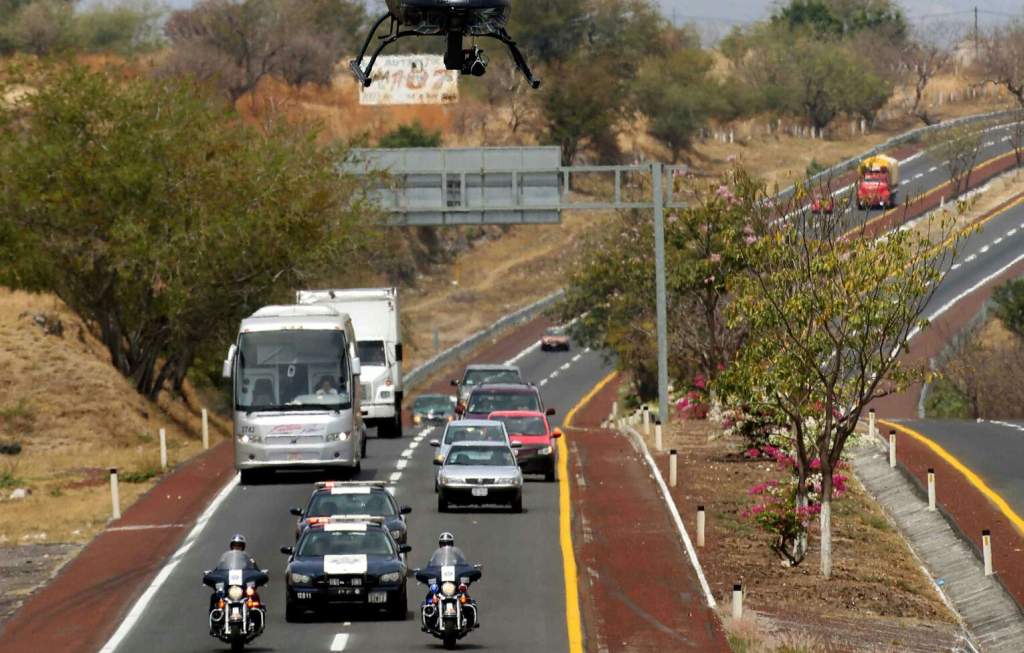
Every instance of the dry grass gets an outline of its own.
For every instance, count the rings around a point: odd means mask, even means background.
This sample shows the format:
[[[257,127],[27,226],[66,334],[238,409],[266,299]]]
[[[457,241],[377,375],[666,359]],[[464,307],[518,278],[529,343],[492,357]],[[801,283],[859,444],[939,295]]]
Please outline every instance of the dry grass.
[[[54,297],[0,289],[0,366],[5,372],[0,382],[0,441],[21,443],[22,452],[15,456],[0,456],[0,475],[6,475],[0,511],[0,544],[32,542],[84,542],[104,527],[110,511],[107,468],[118,467],[123,480],[138,480],[122,483],[122,509],[150,487],[159,471],[158,430],[166,428],[170,465],[185,461],[201,449],[198,420],[183,404],[162,399],[162,407],[143,399],[111,365],[105,349],[91,336],[78,317]],[[41,314],[62,321],[63,336],[47,335],[32,317]],[[13,487],[25,487],[33,493],[24,500],[6,500]],[[214,423],[210,438],[222,437]]]

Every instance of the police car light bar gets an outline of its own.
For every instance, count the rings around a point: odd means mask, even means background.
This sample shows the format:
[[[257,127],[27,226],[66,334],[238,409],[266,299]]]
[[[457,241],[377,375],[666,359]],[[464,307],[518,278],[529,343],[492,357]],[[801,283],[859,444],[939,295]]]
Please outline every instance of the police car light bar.
[[[330,489],[336,487],[387,487],[387,481],[319,481],[315,483],[315,487],[322,489]]]
[[[329,523],[341,523],[362,522],[383,525],[385,520],[384,517],[367,515],[332,515],[329,520]]]

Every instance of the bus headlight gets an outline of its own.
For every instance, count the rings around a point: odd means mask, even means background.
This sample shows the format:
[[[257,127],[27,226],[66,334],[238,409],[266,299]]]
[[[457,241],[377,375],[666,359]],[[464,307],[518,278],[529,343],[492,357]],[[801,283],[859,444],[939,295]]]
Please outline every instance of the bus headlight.
[[[326,436],[326,441],[330,442],[337,441],[344,442],[348,440],[349,434],[345,432],[337,432],[333,433],[328,433]]]

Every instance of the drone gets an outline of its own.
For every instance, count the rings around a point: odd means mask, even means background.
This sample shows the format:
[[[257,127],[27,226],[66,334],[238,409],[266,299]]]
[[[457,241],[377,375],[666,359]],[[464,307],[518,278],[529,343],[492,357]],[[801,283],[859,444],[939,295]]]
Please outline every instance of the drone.
[[[489,61],[480,47],[463,48],[463,36],[495,38],[507,46],[516,65],[533,89],[539,88],[541,81],[534,77],[523,55],[505,28],[512,0],[385,0],[388,11],[375,22],[363,45],[358,57],[350,62],[350,69],[364,87],[370,87],[373,67],[378,57],[387,45],[407,36],[446,36],[447,43],[444,61],[446,69],[459,71],[465,75],[482,76],[486,71]],[[361,65],[375,34],[386,21],[390,21],[388,33],[379,37],[380,43],[373,52],[365,68]]]

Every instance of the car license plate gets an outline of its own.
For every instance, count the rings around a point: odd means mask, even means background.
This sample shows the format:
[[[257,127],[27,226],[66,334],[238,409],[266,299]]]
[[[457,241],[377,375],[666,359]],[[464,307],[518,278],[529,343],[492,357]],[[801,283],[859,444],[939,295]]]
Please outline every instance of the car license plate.
[[[292,452],[288,454],[288,461],[301,461],[303,458],[303,454],[298,452]]]
[[[368,602],[372,604],[377,604],[386,603],[387,595],[386,591],[373,591],[368,593]]]
[[[475,487],[471,489],[471,495],[475,497],[486,497],[488,494],[488,488],[484,487]]]

